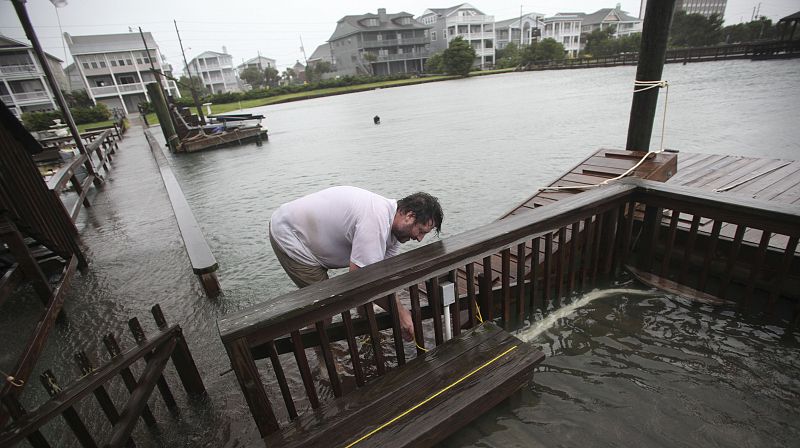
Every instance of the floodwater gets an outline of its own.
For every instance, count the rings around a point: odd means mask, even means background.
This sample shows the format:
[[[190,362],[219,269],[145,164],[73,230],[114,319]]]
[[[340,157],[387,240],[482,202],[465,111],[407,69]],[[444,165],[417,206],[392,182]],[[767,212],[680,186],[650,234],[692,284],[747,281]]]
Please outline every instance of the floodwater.
[[[113,330],[120,336],[129,317],[138,316],[148,331],[155,327],[147,316],[150,305],[160,302],[169,321],[181,323],[209,391],[209,398],[174,417],[157,405],[153,410],[166,424],[155,433],[137,427],[143,445],[240,446],[254,440],[254,426],[233,375],[216,329],[216,318],[294,289],[269,248],[265,232],[270,213],[283,202],[331,185],[352,184],[395,198],[422,189],[439,197],[445,210],[442,239],[492,221],[600,147],[624,148],[635,67],[506,74],[366,92],[251,109],[266,116],[271,139],[261,147],[250,145],[168,158],[220,265],[219,276],[225,295],[215,301],[205,298],[188,264],[155,163],[140,138],[128,137],[125,144],[140,146],[117,155],[108,187],[94,197],[95,208],[81,213],[79,224],[91,263],[86,275],[78,275],[65,307],[68,317],[55,328],[40,366],[53,367],[58,378],[74,379],[70,354],[81,348],[98,357],[103,353],[100,335]],[[644,445],[780,446],[796,441],[800,366],[797,335],[745,320],[728,310],[699,306],[625,282],[613,294],[598,294],[544,328],[535,325],[520,334],[548,355],[528,387],[446,441],[445,446],[595,446]],[[800,60],[755,62],[735,61],[665,66],[664,78],[670,82],[663,146],[681,151],[797,159],[800,139]],[[20,330],[33,321],[42,307],[32,300],[15,299],[0,308],[0,369],[8,370],[23,337]],[[31,408],[45,398],[37,383],[27,386],[22,402]],[[661,94],[652,147],[660,146],[665,94]],[[67,432],[59,420],[46,428],[47,435]],[[84,409],[91,426],[102,426],[102,417]],[[373,125],[372,116],[380,115],[382,125]]]

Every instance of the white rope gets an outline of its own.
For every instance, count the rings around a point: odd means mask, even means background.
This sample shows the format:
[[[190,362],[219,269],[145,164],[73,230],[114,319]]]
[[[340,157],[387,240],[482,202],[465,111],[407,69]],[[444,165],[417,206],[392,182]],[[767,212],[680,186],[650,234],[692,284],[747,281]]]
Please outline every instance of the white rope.
[[[668,99],[669,85],[667,81],[662,80],[660,81],[635,81],[634,86],[634,93],[642,92],[657,87],[666,89],[665,93],[664,110],[662,120],[662,128],[660,146],[657,151],[650,151],[643,156],[635,165],[622,174],[613,178],[607,179],[598,184],[575,186],[563,186],[543,187],[538,189],[538,191],[580,190],[595,188],[602,186],[623,178],[635,171],[642,163],[649,158],[664,151],[664,141]]]

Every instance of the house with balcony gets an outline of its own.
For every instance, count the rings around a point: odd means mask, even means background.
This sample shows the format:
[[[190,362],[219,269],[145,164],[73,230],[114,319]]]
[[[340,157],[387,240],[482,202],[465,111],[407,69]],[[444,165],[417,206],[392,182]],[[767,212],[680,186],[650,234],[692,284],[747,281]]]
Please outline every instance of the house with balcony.
[[[576,57],[579,53],[581,49],[581,26],[585,13],[557,13],[556,15],[543,19],[544,25],[542,35],[542,39],[548,38],[553,39],[563,45],[566,57]]]
[[[426,10],[416,19],[423,24],[431,27],[430,34],[431,48],[433,52],[441,52],[448,47],[450,41],[459,36],[469,43],[476,53],[475,67],[483,67],[495,65],[495,43],[496,39],[494,17],[485,14],[468,3],[464,3],[450,8],[432,8]]]
[[[139,33],[74,36],[64,32],[64,36],[74,61],[74,66],[69,69],[71,78],[75,77],[76,70],[83,86],[94,103],[103,103],[111,109],[120,110],[126,114],[136,112],[138,104],[146,102],[150,100],[145,87],[147,83],[160,82],[166,93],[181,97],[175,82],[153,73],[151,67],[160,73],[172,69],[166,64],[157,44],[149,32],[143,33],[146,46]]]
[[[496,49],[503,49],[511,42],[520,45],[529,45],[541,38],[541,34],[544,27],[544,15],[539,13],[529,13],[519,17],[495,22],[495,45]]]
[[[430,27],[414,20],[413,15],[405,12],[388,14],[384,8],[379,8],[377,14],[349,15],[339,20],[334,32],[328,40],[330,55],[336,70],[335,75],[388,75],[392,74],[422,72],[426,59],[431,55],[428,31]]]
[[[584,16],[581,25],[581,30],[582,34],[588,34],[596,30],[614,27],[614,37],[620,37],[630,35],[636,33],[641,33],[643,20],[636,17],[631,16],[626,12],[621,10],[619,4],[614,8],[605,8]]]
[[[258,68],[262,69],[269,68],[277,69],[276,61],[273,59],[261,56],[257,56],[248,60],[237,66],[238,73],[248,68]]]
[[[18,118],[25,112],[48,111],[57,109],[57,104],[45,77],[45,73],[30,45],[4,36],[0,36],[0,99]],[[62,60],[46,53],[46,61],[62,90],[68,90],[67,78],[61,65]]]
[[[189,66],[193,76],[198,76],[202,81],[204,86],[211,92],[215,94],[221,93],[238,92],[243,91],[243,83],[239,80],[237,72],[233,64],[233,59],[231,55],[227,53],[226,48],[223,46],[223,52],[210,51],[206,51],[193,58],[189,63]]]

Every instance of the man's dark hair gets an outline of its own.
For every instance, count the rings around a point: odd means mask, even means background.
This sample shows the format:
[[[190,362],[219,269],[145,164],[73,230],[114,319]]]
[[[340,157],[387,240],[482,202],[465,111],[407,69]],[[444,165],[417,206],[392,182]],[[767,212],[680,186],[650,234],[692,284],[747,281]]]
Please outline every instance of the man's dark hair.
[[[397,211],[400,213],[414,212],[416,221],[422,223],[426,223],[432,220],[434,224],[437,234],[440,232],[443,219],[443,212],[437,198],[425,192],[417,192],[397,201]]]

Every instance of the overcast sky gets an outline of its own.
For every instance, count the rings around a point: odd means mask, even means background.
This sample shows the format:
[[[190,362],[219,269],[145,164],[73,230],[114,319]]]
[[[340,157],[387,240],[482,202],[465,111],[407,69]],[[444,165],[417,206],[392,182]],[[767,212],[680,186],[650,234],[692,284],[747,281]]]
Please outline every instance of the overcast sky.
[[[196,1],[176,0],[68,0],[68,5],[58,10],[63,31],[75,35],[126,33],[130,29],[137,31],[139,26],[153,34],[162,52],[179,73],[183,67],[179,44],[172,20],[177,20],[188,60],[206,50],[221,51],[224,45],[237,64],[260,54],[276,60],[280,71],[298,61],[302,61],[301,38],[308,56],[330,37],[338,20],[344,16],[378,12],[377,8],[386,8],[388,13],[407,12],[419,17],[427,8],[446,8],[460,4],[425,0],[396,0],[369,2],[349,0],[329,1],[292,0],[274,1],[262,0]],[[521,8],[523,13],[538,12],[549,16],[559,12],[593,12],[599,9],[615,7],[615,0],[574,0],[523,2],[507,0],[481,0],[469,3],[499,21],[519,16]],[[60,36],[56,11],[49,0],[28,0],[27,7],[32,22],[45,51],[64,60],[63,42]],[[800,10],[799,0],[728,0],[724,23],[732,24],[750,20],[754,8],[760,4],[760,14],[775,20]],[[0,0],[0,33],[22,41],[27,41],[10,0]],[[640,0],[620,1],[623,10],[635,16],[639,16]]]

